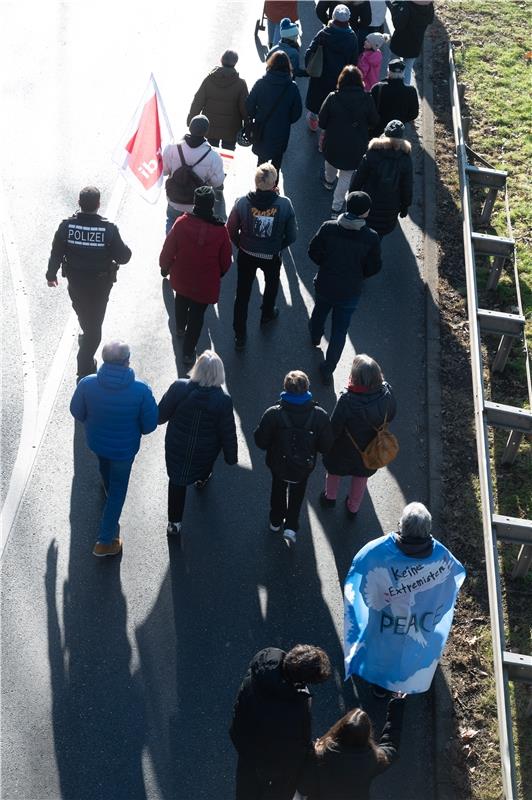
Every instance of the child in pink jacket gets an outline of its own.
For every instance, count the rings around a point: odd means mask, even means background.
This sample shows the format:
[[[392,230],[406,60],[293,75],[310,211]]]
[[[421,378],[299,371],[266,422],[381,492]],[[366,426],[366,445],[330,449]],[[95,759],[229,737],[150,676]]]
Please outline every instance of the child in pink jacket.
[[[390,40],[390,35],[377,32],[368,34],[364,42],[364,48],[358,59],[357,65],[362,74],[365,92],[369,92],[374,85],[379,82],[380,78],[382,59],[381,47]]]

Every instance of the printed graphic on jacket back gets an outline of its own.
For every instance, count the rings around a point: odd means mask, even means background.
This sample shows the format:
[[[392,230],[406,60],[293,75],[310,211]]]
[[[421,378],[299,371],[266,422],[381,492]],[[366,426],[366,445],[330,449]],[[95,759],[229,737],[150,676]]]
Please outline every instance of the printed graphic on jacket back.
[[[253,235],[258,238],[262,238],[266,239],[271,238],[275,219],[278,210],[277,207],[273,207],[266,209],[259,209],[252,206],[251,209],[251,213],[253,221]]]

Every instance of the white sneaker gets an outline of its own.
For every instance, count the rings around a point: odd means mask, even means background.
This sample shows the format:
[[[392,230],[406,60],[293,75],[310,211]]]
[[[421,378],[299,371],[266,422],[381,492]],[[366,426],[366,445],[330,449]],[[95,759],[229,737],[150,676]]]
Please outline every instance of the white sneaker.
[[[269,529],[273,532],[279,532],[281,529],[281,525],[277,525],[277,526],[270,522],[269,527]]]
[[[295,544],[296,542],[297,535],[295,531],[291,529],[285,529],[283,533],[283,536],[285,540],[286,540],[288,544]]]
[[[175,536],[180,534],[182,526],[182,523],[178,523],[168,522],[167,529],[167,535],[170,536]]]

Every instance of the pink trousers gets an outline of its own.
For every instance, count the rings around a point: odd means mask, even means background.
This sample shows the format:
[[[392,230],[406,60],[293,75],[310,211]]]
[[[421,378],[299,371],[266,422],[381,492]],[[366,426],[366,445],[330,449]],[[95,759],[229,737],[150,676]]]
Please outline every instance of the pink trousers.
[[[368,477],[352,476],[351,478],[349,492],[347,500],[347,506],[350,511],[355,513],[359,510],[366,488]],[[327,498],[332,500],[336,499],[341,480],[341,476],[328,474],[327,472],[325,483],[325,493]]]

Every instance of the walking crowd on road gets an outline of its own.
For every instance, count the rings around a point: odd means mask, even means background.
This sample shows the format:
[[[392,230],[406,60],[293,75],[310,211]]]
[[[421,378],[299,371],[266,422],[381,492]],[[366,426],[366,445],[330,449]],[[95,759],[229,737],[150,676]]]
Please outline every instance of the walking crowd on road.
[[[424,32],[434,17],[433,2],[394,0],[390,3],[394,32],[384,33],[384,2],[317,2],[316,15],[323,25],[302,55],[298,2],[265,2],[268,36],[266,72],[250,89],[237,70],[238,53],[228,48],[195,92],[187,119],[188,133],[162,153],[167,195],[166,234],[159,257],[160,272],[174,291],[175,335],[182,343],[181,357],[190,374],[173,382],[157,404],[150,387],[134,375],[128,343],[114,340],[104,344],[99,370],[95,358],[109,296],[119,268],[132,257],[117,228],[99,214],[100,192],[91,185],[80,190],[78,212],[61,223],[54,238],[45,280],[54,288],[61,267],[79,323],[78,383],[69,407],[74,418],[85,426],[88,447],[97,455],[105,502],[93,556],[105,557],[121,555],[120,516],[141,437],[166,424],[165,456],[168,479],[168,535],[170,546],[183,547],[189,526],[184,521],[187,486],[202,491],[211,479],[220,453],[230,466],[239,462],[233,401],[225,389],[225,365],[214,349],[196,352],[208,306],[218,303],[222,281],[235,260],[237,275],[233,311],[234,349],[246,350],[249,303],[258,269],[265,276],[259,325],[271,326],[280,314],[276,304],[284,253],[298,238],[298,221],[292,200],[279,192],[279,176],[292,127],[303,114],[303,100],[294,76],[309,81],[305,97],[306,124],[323,158],[322,187],[332,193],[332,211],[308,243],[308,258],[315,264],[314,305],[308,323],[309,347],[320,348],[330,318],[328,345],[318,371],[321,382],[329,386],[341,357],[353,314],[382,267],[381,242],[408,213],[414,195],[409,127],[419,114],[418,92],[410,83],[414,61],[421,51]],[[309,685],[325,682],[331,675],[330,659],[320,647],[300,643],[287,652],[270,646],[254,655],[237,696],[229,735],[238,753],[237,800],[292,800],[297,791],[311,800],[351,800],[369,797],[370,782],[397,758],[405,694],[427,691],[449,632],[455,600],[465,574],[461,563],[431,534],[431,515],[422,503],[407,504],[396,531],[373,540],[355,555],[345,586],[345,671],[372,684],[374,696],[390,700],[383,734],[375,740],[369,716],[360,708],[351,709],[313,743]],[[370,477],[393,461],[400,447],[389,427],[397,412],[395,396],[380,364],[368,354],[358,353],[331,415],[313,399],[310,377],[295,365],[284,377],[279,395],[263,413],[258,407],[254,439],[271,473],[269,528],[291,548],[296,547],[307,484],[321,453],[324,470],[319,502],[328,515],[336,505],[343,478],[349,479],[343,509],[346,525],[355,523]],[[251,147],[258,164],[247,194],[237,199],[225,216],[223,160],[218,149],[235,150],[237,144]],[[385,65],[382,50],[388,44],[393,57]]]

